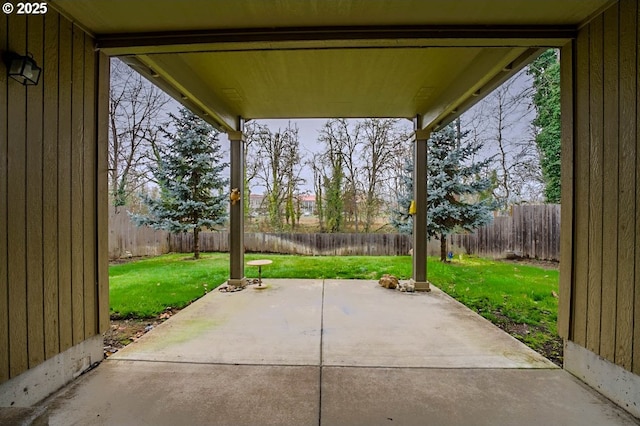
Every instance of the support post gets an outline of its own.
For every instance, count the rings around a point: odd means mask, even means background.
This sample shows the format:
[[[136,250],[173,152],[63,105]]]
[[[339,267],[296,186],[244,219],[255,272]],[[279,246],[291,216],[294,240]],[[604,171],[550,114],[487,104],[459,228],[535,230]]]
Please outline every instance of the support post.
[[[431,291],[427,278],[427,181],[427,143],[430,133],[422,128],[415,131],[415,137],[413,155],[414,164],[413,177],[413,197],[416,208],[415,214],[413,216],[413,268],[411,281],[414,285],[416,291]]]
[[[234,202],[230,201],[230,226],[229,239],[230,261],[230,276],[228,284],[238,287],[242,287],[246,286],[246,278],[244,272],[244,170],[245,166],[244,161],[245,137],[242,131],[229,131],[228,136],[230,143],[230,187],[233,192],[238,191],[239,199]]]

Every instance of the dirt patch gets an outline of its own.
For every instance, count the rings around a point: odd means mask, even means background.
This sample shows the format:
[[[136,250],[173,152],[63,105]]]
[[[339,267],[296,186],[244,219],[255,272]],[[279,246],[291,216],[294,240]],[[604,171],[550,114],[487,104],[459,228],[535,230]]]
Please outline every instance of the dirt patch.
[[[530,258],[507,259],[503,259],[499,259],[501,262],[517,264],[523,265],[540,267],[540,268],[552,270],[559,270],[559,262],[555,261],[542,260]]]
[[[563,343],[562,338],[556,336],[541,343],[535,349],[527,340],[527,336],[539,333],[549,334],[547,330],[543,327],[537,326],[531,326],[527,324],[514,322],[499,312],[493,312],[493,316],[497,319],[491,321],[497,326],[514,337],[544,356],[558,366],[562,367],[563,363]]]
[[[133,318],[129,319],[113,318],[110,321],[110,327],[108,331],[103,334],[104,359],[105,359],[141,337],[172,316],[180,310],[171,308],[166,310],[158,316],[154,318],[144,319]]]

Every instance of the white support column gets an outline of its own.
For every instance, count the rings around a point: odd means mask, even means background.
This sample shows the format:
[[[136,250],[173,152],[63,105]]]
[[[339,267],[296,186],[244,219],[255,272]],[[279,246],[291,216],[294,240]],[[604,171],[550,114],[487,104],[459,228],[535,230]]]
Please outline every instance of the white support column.
[[[232,191],[238,191],[240,198],[234,203],[230,201],[230,227],[229,238],[230,260],[230,272],[229,285],[239,286],[243,287],[246,286],[246,278],[244,272],[244,167],[245,169],[244,160],[245,138],[242,131],[232,131],[227,133],[230,141],[230,187]]]
[[[416,291],[431,291],[427,279],[427,182],[427,141],[430,135],[428,131],[419,128],[415,132],[415,138],[413,156],[414,163],[413,180],[413,197],[416,207],[416,211],[413,217],[413,268],[411,281],[415,286]]]

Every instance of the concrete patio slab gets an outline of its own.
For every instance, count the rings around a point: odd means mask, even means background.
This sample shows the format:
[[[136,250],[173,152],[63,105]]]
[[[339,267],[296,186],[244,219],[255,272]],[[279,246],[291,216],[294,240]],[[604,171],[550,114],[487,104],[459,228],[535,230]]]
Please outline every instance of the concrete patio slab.
[[[256,290],[251,285],[244,291],[229,293],[213,292],[200,299],[154,330],[116,354],[111,358],[121,360],[138,360],[228,364],[320,365],[320,345],[322,294],[323,280],[270,280],[265,280],[268,289]]]
[[[27,412],[0,411],[0,424],[63,425],[388,425],[392,424],[413,425],[621,425],[636,424],[637,420],[588,387],[435,288],[431,293],[407,294],[380,288],[375,281],[313,280],[268,280],[270,289],[208,294],[64,389]],[[16,417],[28,420],[16,424]]]
[[[52,426],[131,425],[307,425],[318,424],[319,367],[287,367],[214,365],[164,362],[118,361],[110,360],[78,381],[58,396],[48,408],[48,424]]]
[[[435,287],[428,293],[404,293],[383,288],[373,281],[326,280],[324,294],[323,339],[323,365],[423,367],[434,368],[557,368],[554,364],[453,299]]]
[[[477,426],[526,426],[555,425],[571,426],[598,425],[636,425],[636,420],[562,370],[526,369],[419,369],[397,368],[357,368],[325,367],[322,376],[322,425],[343,425],[356,426],[385,425],[422,426],[426,425]]]

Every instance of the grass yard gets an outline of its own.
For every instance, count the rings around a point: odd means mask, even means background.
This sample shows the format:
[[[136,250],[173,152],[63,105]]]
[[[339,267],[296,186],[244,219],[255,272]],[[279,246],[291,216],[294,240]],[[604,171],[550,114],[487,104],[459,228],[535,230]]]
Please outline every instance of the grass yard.
[[[562,360],[562,341],[557,334],[558,292],[559,274],[558,269],[547,269],[515,262],[496,261],[471,257],[467,257],[463,260],[445,264],[435,260],[428,263],[428,275],[431,282],[450,295],[537,351],[542,353],[556,363],[560,364]]]
[[[110,283],[110,301],[112,318],[135,317],[150,318],[159,314],[168,307],[182,308],[225,282],[229,272],[229,254],[213,253],[203,253],[198,261],[194,260],[187,254],[171,254],[119,264],[111,265],[109,269]],[[363,257],[359,256],[327,257],[318,257],[283,255],[245,254],[245,261],[266,258],[273,260],[273,265],[263,268],[263,278],[332,278],[377,279],[383,274],[387,273],[403,278],[409,278],[411,270],[411,259],[407,257]],[[248,278],[257,277],[257,268],[246,266],[245,271]]]
[[[428,259],[428,280],[450,295],[556,362],[561,358],[561,340],[557,337],[558,271],[523,264],[494,261],[470,256],[445,264],[432,257]],[[203,253],[201,259],[196,261],[183,254],[172,254],[109,266],[111,318],[154,318],[168,308],[182,308],[225,282],[228,276],[228,253]],[[409,279],[411,272],[411,258],[407,256],[391,257],[339,256],[313,257],[309,256],[246,254],[245,261],[268,258],[275,262],[262,270],[264,278],[311,278],[378,279],[385,273],[392,274],[401,279]],[[247,278],[257,277],[257,267],[246,267]]]

